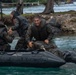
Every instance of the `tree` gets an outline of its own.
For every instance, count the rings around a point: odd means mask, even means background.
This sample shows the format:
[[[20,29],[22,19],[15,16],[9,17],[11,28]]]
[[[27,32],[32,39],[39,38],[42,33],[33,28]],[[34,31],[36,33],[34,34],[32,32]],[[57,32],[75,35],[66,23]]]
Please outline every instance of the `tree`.
[[[53,10],[54,4],[54,0],[47,0],[47,3],[44,11],[42,12],[46,14],[53,13],[54,13],[54,8]]]
[[[23,0],[18,0],[17,9],[16,10],[21,14],[23,14]]]
[[[2,2],[0,0],[0,8],[1,20],[3,20],[2,9]]]

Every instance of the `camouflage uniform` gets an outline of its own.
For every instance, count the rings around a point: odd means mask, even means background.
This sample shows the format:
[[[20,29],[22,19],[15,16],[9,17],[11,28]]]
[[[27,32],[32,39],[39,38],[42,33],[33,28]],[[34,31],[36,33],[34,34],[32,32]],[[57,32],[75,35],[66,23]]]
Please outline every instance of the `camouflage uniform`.
[[[24,49],[28,46],[26,46],[25,35],[29,24],[28,23],[27,19],[22,16],[16,16],[15,18],[15,22],[13,27],[12,28],[13,31],[17,31],[18,34],[20,38],[17,43],[16,47],[14,48],[17,50],[21,50],[23,47]]]
[[[5,25],[0,22],[0,50],[10,50],[11,45],[10,47],[9,43],[11,43],[13,41],[14,37],[13,35],[9,35],[7,32],[7,27],[6,29]]]

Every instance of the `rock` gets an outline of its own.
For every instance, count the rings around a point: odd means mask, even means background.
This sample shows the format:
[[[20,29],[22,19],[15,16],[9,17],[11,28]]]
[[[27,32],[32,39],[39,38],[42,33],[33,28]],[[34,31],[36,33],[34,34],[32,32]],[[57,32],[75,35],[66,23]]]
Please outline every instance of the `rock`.
[[[41,16],[45,19],[46,19],[47,24],[52,18],[52,15],[56,20],[55,25],[56,23],[60,25],[61,30],[66,33],[76,33],[76,15],[74,14],[57,14],[59,15],[51,14],[47,15],[41,14],[39,15]],[[9,16],[5,16],[4,19],[4,24],[9,25],[11,26],[12,24],[12,22]],[[29,20],[30,24],[31,24],[33,20],[33,17],[36,15],[29,16],[31,15],[27,16],[24,16]]]
[[[54,35],[60,35],[62,32],[61,28],[61,24],[58,23],[56,17],[52,16],[50,16],[50,18],[47,23],[49,23],[51,27],[51,29]]]
[[[65,19],[62,24],[62,29],[65,31],[71,32],[70,31],[75,33],[76,31],[76,17],[70,17],[66,19]]]

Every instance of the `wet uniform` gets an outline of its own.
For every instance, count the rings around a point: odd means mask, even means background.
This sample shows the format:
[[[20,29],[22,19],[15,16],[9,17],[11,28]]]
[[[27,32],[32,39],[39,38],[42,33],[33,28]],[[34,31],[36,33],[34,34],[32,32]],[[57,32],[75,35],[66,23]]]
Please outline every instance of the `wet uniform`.
[[[20,50],[23,48],[27,48],[26,47],[25,35],[28,27],[28,23],[27,19],[22,16],[16,16],[15,19],[14,26],[12,28],[13,31],[17,31],[17,32],[19,35],[20,39],[19,39],[15,48],[17,51],[17,49]]]
[[[14,36],[13,35],[9,35],[7,32],[7,30],[5,26],[6,25],[0,25],[0,50],[10,50],[11,46],[9,44],[10,42],[11,44],[14,38]]]

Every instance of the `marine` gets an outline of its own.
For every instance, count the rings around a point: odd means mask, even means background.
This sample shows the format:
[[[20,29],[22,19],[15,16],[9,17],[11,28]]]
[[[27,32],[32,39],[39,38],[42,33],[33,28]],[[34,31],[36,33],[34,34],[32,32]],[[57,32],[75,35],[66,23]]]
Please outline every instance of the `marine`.
[[[19,14],[17,11],[12,11],[10,15],[10,16],[12,20],[12,22],[14,26],[12,26],[9,30],[10,32],[17,31],[18,34],[20,38],[17,43],[16,47],[14,48],[17,50],[21,50],[23,47],[25,50],[26,46],[23,44],[26,44],[25,37],[26,32],[29,24],[27,19]]]
[[[12,42],[14,38],[14,37],[11,32],[8,31],[6,25],[4,25],[4,23],[0,21],[0,50],[3,50],[1,51],[6,50],[10,50],[11,48],[10,44],[8,43],[12,43]]]
[[[50,25],[46,23],[45,19],[43,19],[38,15],[37,15],[34,17],[33,24],[30,26],[29,27],[26,34],[26,42],[27,40],[28,47],[32,48],[33,46],[33,41],[32,41],[33,39],[36,43],[37,41],[42,43],[42,46],[43,44],[48,51],[50,48],[52,49],[57,47],[52,40],[53,38],[53,34],[51,28],[51,26]]]

